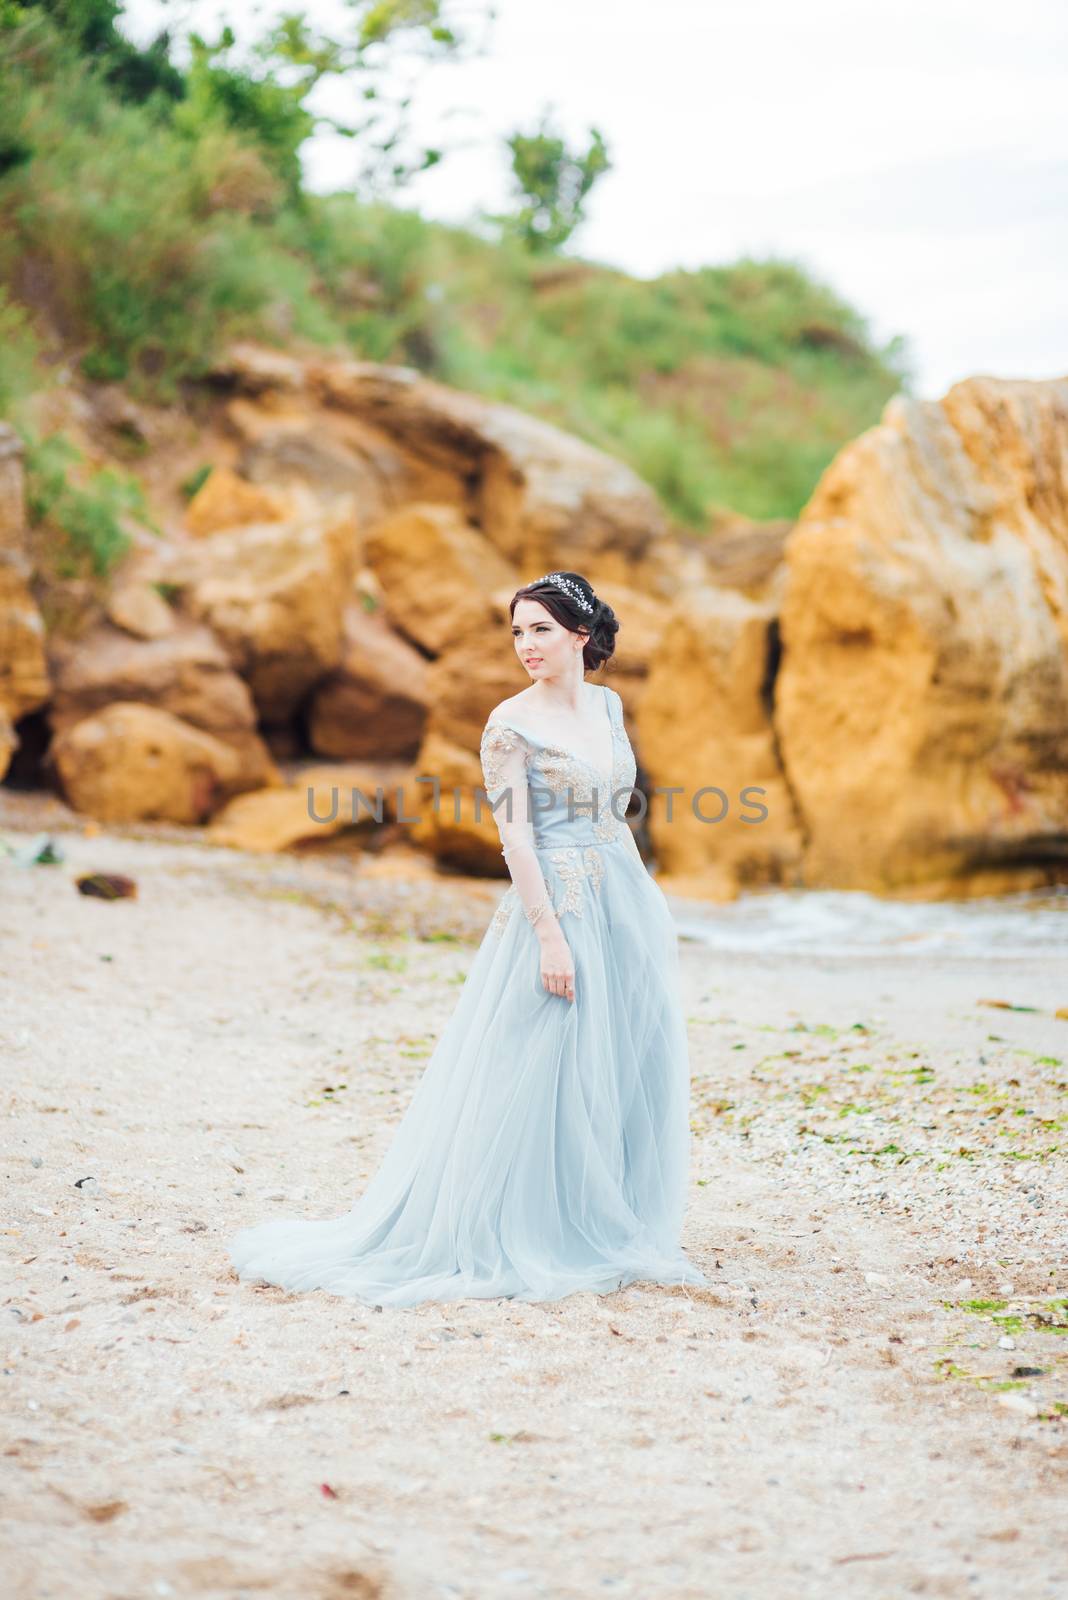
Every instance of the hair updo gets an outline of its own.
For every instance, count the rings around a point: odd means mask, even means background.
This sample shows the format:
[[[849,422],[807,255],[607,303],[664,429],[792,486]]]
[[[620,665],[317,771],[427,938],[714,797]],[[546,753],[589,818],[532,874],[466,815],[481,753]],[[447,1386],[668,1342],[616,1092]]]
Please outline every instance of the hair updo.
[[[582,650],[584,671],[597,670],[615,651],[615,636],[619,629],[619,623],[612,608],[605,602],[598,599],[588,581],[581,575],[572,571],[560,571],[558,575],[571,587],[564,587],[547,576],[519,589],[510,603],[509,612],[513,618],[516,604],[522,599],[533,599],[543,605],[557,621],[572,632],[586,632],[589,636]]]

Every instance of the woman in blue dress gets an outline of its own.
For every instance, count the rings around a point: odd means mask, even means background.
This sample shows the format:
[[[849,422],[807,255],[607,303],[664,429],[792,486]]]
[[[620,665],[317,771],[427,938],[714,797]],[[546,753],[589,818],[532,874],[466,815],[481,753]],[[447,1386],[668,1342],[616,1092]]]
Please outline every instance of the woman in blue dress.
[[[240,1230],[227,1245],[238,1276],[299,1291],[317,1289],[383,1307],[491,1296],[549,1302],[582,1289],[606,1294],[636,1280],[699,1285],[709,1280],[683,1253],[679,1242],[689,1168],[689,1060],[678,975],[677,937],[664,894],[646,870],[624,817],[637,773],[616,690],[584,679],[612,653],[619,622],[582,576],[567,572],[549,574],[517,591],[510,606],[514,647],[532,682],[489,714],[481,740],[482,773],[511,881],[477,951],[460,996],[381,1165],[352,1209],[340,1218],[275,1220]]]

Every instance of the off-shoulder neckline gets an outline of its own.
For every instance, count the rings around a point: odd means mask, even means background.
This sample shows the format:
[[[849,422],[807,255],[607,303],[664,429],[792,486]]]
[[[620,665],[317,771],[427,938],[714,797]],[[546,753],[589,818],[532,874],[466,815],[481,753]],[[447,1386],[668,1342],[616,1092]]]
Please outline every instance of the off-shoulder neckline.
[[[604,691],[611,736],[611,770],[607,771],[590,762],[588,758],[556,744],[546,742],[544,737],[528,725],[528,731],[523,728],[523,717],[514,722],[508,717],[497,718],[495,712],[487,723],[487,731],[495,727],[503,727],[518,733],[525,739],[538,745],[541,749],[578,761],[600,777],[613,782],[617,763],[617,749],[618,725],[614,710],[613,695],[618,700],[617,692],[604,683],[591,686]]]

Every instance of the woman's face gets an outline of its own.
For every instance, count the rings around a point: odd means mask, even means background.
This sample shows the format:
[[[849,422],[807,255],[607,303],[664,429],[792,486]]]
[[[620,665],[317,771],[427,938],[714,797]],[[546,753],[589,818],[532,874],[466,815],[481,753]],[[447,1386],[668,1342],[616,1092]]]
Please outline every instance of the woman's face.
[[[581,654],[582,635],[572,632],[554,618],[540,602],[530,598],[525,598],[516,603],[513,616],[512,630],[515,649],[531,680],[571,676],[575,656]]]

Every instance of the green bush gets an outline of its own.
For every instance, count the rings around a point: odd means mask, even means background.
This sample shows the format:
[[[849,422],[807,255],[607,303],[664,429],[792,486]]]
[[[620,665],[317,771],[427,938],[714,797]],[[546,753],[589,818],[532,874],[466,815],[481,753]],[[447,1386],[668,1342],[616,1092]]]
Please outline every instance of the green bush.
[[[129,518],[158,533],[147,506],[141,485],[136,479],[111,469],[101,469],[80,483],[74,473],[82,459],[80,452],[64,434],[54,434],[41,439],[31,436],[26,441],[26,504],[31,526],[45,525],[59,537],[59,543],[51,548],[52,565],[58,577],[78,576],[87,563],[94,577],[105,578],[129,550],[132,541],[123,524]]]
[[[35,362],[38,352],[38,345],[25,312],[21,307],[11,301],[4,287],[0,284],[0,419],[17,422],[24,402],[37,383]]]
[[[91,67],[67,62],[46,82],[23,83],[20,125],[6,134],[30,147],[33,157],[10,170],[0,184],[0,279],[14,280],[21,260],[34,259],[47,274],[47,300],[53,315],[83,344],[83,367],[89,377],[127,381],[133,390],[164,398],[173,395],[180,379],[201,376],[228,339],[248,335],[335,340],[340,330],[315,292],[315,266],[276,238],[270,226],[283,202],[282,186],[253,149],[220,123],[202,125],[194,136],[161,119],[153,106],[118,102]]]
[[[521,241],[428,222],[410,209],[303,191],[294,164],[303,126],[299,101],[203,52],[185,77],[169,77],[165,50],[133,51],[115,32],[116,0],[57,0],[47,8],[0,2],[0,407],[25,393],[34,340],[15,300],[26,298],[91,380],[124,382],[135,394],[164,401],[207,372],[233,338],[325,346],[368,359],[413,365],[441,380],[529,410],[625,460],[655,488],[678,521],[700,530],[715,506],[728,505],[757,517],[795,516],[838,447],[877,420],[889,395],[910,382],[901,340],[877,347],[864,319],[796,261],[751,259],[641,280],[591,262],[550,254],[534,257]],[[73,519],[92,548],[109,548],[103,524],[83,512]]]

